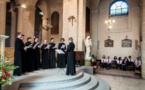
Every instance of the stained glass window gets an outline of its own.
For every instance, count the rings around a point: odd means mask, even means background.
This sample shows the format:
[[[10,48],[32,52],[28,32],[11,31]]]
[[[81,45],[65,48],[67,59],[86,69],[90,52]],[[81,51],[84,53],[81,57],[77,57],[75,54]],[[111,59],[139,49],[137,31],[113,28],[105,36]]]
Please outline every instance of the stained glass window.
[[[118,0],[114,2],[110,5],[110,16],[117,16],[124,15],[128,15],[128,3],[126,1],[122,0]]]

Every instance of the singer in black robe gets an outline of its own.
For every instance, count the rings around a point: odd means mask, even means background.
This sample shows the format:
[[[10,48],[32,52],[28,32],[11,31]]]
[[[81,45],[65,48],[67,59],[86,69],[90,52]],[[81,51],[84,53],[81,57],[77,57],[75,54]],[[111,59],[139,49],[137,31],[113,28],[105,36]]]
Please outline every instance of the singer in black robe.
[[[25,56],[26,58],[25,52],[25,51],[26,50],[22,49],[22,73],[25,73],[26,71],[27,64],[26,63],[26,59]],[[21,42],[23,46],[23,49],[25,47],[25,43],[23,42],[24,36],[25,35],[22,35],[21,40]]]
[[[38,38],[35,38],[35,42],[33,44],[33,49],[34,63],[34,70],[38,70],[40,66],[40,50],[38,40]]]
[[[21,38],[21,34],[19,33],[15,41],[15,45],[14,58],[14,65],[17,66],[18,66],[18,68],[14,70],[13,75],[16,76],[14,75],[20,76],[22,73],[22,52],[24,48],[23,45]]]
[[[32,72],[34,69],[34,59],[33,52],[33,48],[31,47],[32,48],[28,48],[26,51],[26,65],[27,63],[26,70],[28,72]],[[27,38],[27,41],[25,45],[27,47],[30,45],[32,45],[31,41],[28,41],[32,38],[28,37],[30,38]]]
[[[61,38],[61,43],[59,43],[58,48],[59,49],[63,51],[65,53],[63,54],[58,54],[60,53],[57,54],[58,58],[57,63],[57,67],[61,68],[65,68],[66,66],[66,59],[65,54],[66,46],[64,42],[65,41],[64,38]],[[62,46],[65,45],[65,47],[63,49]]]
[[[42,64],[41,68],[44,69],[48,69],[49,67],[48,52],[48,49],[46,49],[47,45],[48,44],[43,44],[41,48],[42,52],[42,59],[41,66]]]
[[[49,43],[49,45],[51,45],[49,49],[49,65],[50,67],[48,68],[55,68],[56,65],[55,64],[56,59],[55,56],[55,50],[54,46],[55,48],[55,43]]]
[[[72,75],[76,74],[75,63],[74,50],[75,46],[73,42],[73,39],[71,38],[69,38],[70,43],[69,44],[67,47],[68,58],[67,59],[67,68],[66,75],[72,74],[70,75]]]

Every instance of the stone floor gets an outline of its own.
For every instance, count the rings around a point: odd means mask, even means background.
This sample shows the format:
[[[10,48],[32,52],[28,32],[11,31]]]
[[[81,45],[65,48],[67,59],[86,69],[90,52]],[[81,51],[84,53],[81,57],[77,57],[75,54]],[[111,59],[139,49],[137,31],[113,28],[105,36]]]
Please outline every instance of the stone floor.
[[[106,81],[110,84],[111,88],[111,90],[145,90],[145,80],[141,79],[139,76],[135,76],[133,71],[125,71],[113,69],[109,70],[105,70],[99,69],[98,72],[98,74],[95,74],[96,76]]]
[[[109,70],[102,69],[98,69],[97,71],[98,73],[93,76],[96,76],[104,80],[110,84],[111,88],[111,90],[145,90],[145,80],[141,79],[139,76],[135,76],[133,71],[125,71],[113,69]],[[27,75],[27,74],[20,77],[18,77],[20,78],[16,80],[19,80],[24,79],[24,80],[28,79],[25,77],[30,76],[34,74],[38,72],[37,71],[35,72],[34,72],[30,74]],[[60,71],[59,74],[64,74],[64,72],[62,71]],[[5,89],[7,88],[3,89],[4,90],[11,90],[9,89]],[[47,73],[49,72],[43,71]],[[17,87],[19,86],[14,86]]]

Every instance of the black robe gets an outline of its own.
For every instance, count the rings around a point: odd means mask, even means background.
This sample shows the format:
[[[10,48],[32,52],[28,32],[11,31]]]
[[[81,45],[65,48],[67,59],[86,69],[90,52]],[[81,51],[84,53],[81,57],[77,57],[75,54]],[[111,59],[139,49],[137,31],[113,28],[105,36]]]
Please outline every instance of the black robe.
[[[26,55],[24,54],[26,54],[24,49],[23,48],[22,53],[22,73],[25,73],[26,71],[27,64],[26,63]],[[24,40],[21,40],[23,47],[24,48],[25,46],[25,45],[23,41]]]
[[[67,61],[67,68],[66,75],[70,75],[68,74],[74,75],[76,73],[75,64],[74,50],[75,46],[73,42],[70,42],[68,46],[67,47],[68,56]]]
[[[28,48],[26,51],[26,65],[27,63],[26,71],[29,72],[33,71],[34,69],[34,62],[33,49],[32,48]],[[25,46],[28,46],[33,43],[29,42],[26,42]]]
[[[42,57],[41,68],[44,69],[48,69],[49,67],[48,52],[48,49],[44,49],[47,47],[47,44],[43,44],[41,48],[42,52]]]
[[[15,46],[14,57],[14,65],[16,66],[20,66],[18,68],[14,70],[13,75],[21,75],[22,73],[22,52],[24,48],[23,44],[21,39],[17,38],[16,38],[15,42]]]
[[[55,43],[49,43],[49,45],[51,45],[49,49],[49,68],[55,68],[56,65],[55,64],[56,59],[55,56],[55,49],[53,48],[55,45]]]
[[[65,68],[66,66],[66,59],[65,54],[57,54],[58,58],[57,63],[57,67],[61,68]],[[64,43],[59,43],[58,48],[59,49],[60,49],[65,53],[66,46],[65,48],[61,48],[63,44],[64,45],[66,44]]]
[[[35,42],[33,43],[33,47],[36,45],[35,49],[34,47],[33,50],[34,62],[34,70],[38,70],[40,66],[40,48],[38,46],[40,45]]]

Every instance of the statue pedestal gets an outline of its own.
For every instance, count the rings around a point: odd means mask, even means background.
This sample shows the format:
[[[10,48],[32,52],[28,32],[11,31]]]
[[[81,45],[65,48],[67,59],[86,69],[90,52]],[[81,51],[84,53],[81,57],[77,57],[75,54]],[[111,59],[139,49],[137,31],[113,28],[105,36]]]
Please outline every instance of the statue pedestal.
[[[85,66],[91,66],[91,64],[90,60],[85,60]]]
[[[5,44],[5,40],[10,37],[5,35],[0,35],[0,51],[1,55],[4,55]]]

